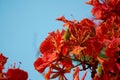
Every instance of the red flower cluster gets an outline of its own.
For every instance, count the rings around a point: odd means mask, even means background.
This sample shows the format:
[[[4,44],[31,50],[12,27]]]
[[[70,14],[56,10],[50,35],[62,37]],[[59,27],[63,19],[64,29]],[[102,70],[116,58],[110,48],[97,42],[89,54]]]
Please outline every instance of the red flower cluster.
[[[34,66],[37,71],[41,73],[46,72],[44,75],[45,79],[48,80],[53,79],[58,77],[59,80],[68,80],[64,74],[72,72],[70,71],[74,69],[73,80],[79,80],[79,72],[85,70],[90,69],[91,71],[91,76],[93,80],[119,80],[120,78],[120,29],[120,0],[90,0],[86,3],[93,6],[93,8],[91,12],[95,18],[92,20],[86,18],[80,21],[72,20],[74,21],[68,20],[63,16],[59,18],[56,19],[59,21],[65,22],[63,26],[66,28],[61,31],[58,30],[54,32],[49,33],[48,37],[41,43],[40,48],[41,56],[34,62]],[[87,73],[87,71],[83,76],[82,80],[84,80]],[[48,72],[44,71],[47,67]],[[100,21],[97,24],[96,21]]]
[[[22,70],[18,68],[10,68],[6,71],[8,72],[3,72],[4,66],[4,65],[7,61],[7,58],[6,57],[1,54],[3,53],[0,53],[0,80],[27,80],[28,76],[28,73],[27,72]]]

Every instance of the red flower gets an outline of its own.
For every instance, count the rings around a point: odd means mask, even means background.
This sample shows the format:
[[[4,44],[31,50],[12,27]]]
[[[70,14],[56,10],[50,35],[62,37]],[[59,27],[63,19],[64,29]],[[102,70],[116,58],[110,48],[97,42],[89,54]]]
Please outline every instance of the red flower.
[[[106,3],[108,6],[114,9],[115,9],[116,5],[118,4],[119,0],[107,0]]]
[[[87,55],[92,56],[95,60],[96,58],[100,52],[104,45],[103,46],[103,42],[102,44],[97,37],[95,37],[86,41],[86,49],[84,50],[84,54]]]
[[[12,68],[8,69],[7,74],[6,72],[8,79],[9,80],[27,80],[28,76],[28,73],[18,68]]]
[[[108,10],[109,10],[105,4],[101,4],[94,6],[94,7],[91,12],[92,12],[93,16],[95,16],[95,18],[100,19],[105,19],[106,18],[108,14]]]
[[[66,76],[65,75],[66,73],[70,73],[71,68],[69,66],[68,68],[63,66],[59,64],[54,64],[56,65],[52,65],[51,68],[53,69],[51,74],[51,76],[52,74],[51,79],[57,78],[55,77],[58,77],[58,80],[67,80]]]
[[[7,61],[7,57],[3,56],[1,52],[0,55],[0,74],[4,68],[4,65]]]
[[[44,40],[40,46],[40,51],[42,54],[41,58],[39,58],[34,62],[34,66],[37,71],[41,73],[45,70],[46,67],[50,66],[50,64],[56,61],[58,61],[59,57],[62,53],[65,54],[67,53],[67,47],[66,49],[65,45],[63,45],[63,40],[62,35],[63,37],[64,29],[62,32],[58,31],[49,33],[49,36]],[[66,50],[66,51],[63,51],[61,54],[61,50],[65,50]]]
[[[110,57],[112,57],[110,58],[115,57],[117,51],[119,51],[119,47],[118,47],[120,44],[120,38],[116,38],[112,40],[106,40],[106,49],[105,53],[106,51],[106,56]]]
[[[67,28],[68,29],[61,31],[63,32],[58,31],[49,33],[48,37],[43,41],[40,47],[41,57],[37,59],[34,63],[34,66],[37,71],[41,73],[44,72],[47,67],[49,67],[49,71],[44,75],[47,80],[56,78],[57,76],[59,80],[67,80],[66,76],[65,78],[65,73],[70,73],[70,71],[74,68],[76,68],[73,75],[73,80],[79,80],[79,71],[90,69],[91,71],[91,76],[93,80],[119,80],[120,78],[120,0],[90,0],[86,3],[93,6],[91,13],[93,14],[95,22],[86,18],[80,21],[81,22],[74,20],[68,20],[63,16],[59,18],[55,19],[64,22],[63,26]],[[86,72],[82,78],[82,80],[84,80],[86,76],[87,72]],[[79,69],[79,66],[83,67],[81,68],[83,69]],[[97,24],[96,23],[96,22],[100,22],[101,23]],[[73,62],[78,62],[74,64]]]
[[[102,75],[98,77],[97,73],[94,80],[98,80],[102,79],[107,80],[118,80],[120,76],[119,77],[120,73],[119,74],[120,71],[116,61],[116,58],[98,58],[98,60],[102,66]],[[109,66],[109,67],[108,68],[108,66]]]

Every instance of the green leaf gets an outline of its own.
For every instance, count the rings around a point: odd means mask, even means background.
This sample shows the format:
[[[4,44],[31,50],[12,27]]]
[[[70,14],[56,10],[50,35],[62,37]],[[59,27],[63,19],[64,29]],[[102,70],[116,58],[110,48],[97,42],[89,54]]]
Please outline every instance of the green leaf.
[[[105,54],[105,48],[103,48],[98,56],[99,57],[104,58],[108,58]]]
[[[97,68],[97,72],[98,76],[101,76],[102,74],[102,66],[98,66]]]
[[[63,36],[63,37],[65,41],[69,39],[70,35],[69,29],[66,29],[66,31],[64,35]]]

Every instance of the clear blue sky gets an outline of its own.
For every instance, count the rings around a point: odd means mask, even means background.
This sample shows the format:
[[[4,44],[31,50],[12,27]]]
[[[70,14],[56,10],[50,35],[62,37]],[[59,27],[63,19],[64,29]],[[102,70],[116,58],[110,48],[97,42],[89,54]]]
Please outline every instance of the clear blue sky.
[[[63,15],[68,19],[72,19],[74,18],[70,15],[73,15],[75,19],[80,20],[83,18],[88,17],[86,18],[91,18],[90,9],[92,8],[88,5],[84,4],[85,1],[88,1],[86,0],[0,0],[0,52],[1,52],[6,56],[9,58],[7,64],[6,63],[6,68],[11,67],[9,66],[15,62],[18,63],[20,62],[18,61],[22,62],[21,67],[23,69],[29,73],[29,79],[34,80],[44,80],[42,75],[38,73],[38,72],[34,70],[33,63],[35,61],[36,57],[36,52],[38,51],[40,43],[41,43],[48,34],[48,32],[50,32],[57,29],[61,29],[62,27],[62,23],[55,20],[55,18],[59,17]]]

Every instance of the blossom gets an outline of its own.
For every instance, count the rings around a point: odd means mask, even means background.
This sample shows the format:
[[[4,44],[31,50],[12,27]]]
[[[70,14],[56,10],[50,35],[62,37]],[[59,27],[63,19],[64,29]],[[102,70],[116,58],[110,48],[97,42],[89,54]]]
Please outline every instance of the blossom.
[[[80,80],[79,76],[79,72],[82,71],[89,69],[91,70],[91,76],[93,80],[119,80],[120,76],[120,33],[120,0],[90,0],[86,3],[93,6],[91,12],[93,16],[93,19],[91,20],[87,18],[82,19],[81,21],[73,20],[68,20],[63,16],[60,17],[55,20],[61,21],[64,23],[63,26],[64,27],[62,31],[57,30],[56,32],[52,31],[54,32],[49,33],[48,37],[43,41],[39,48],[41,53],[41,56],[34,61],[34,66],[37,71],[41,73],[45,72],[45,70],[48,66],[48,71],[44,76],[46,80],[53,79],[58,77],[59,80],[67,80],[67,78],[65,75],[66,73],[70,73],[71,70],[74,70],[73,76],[73,80]],[[82,78],[82,80],[84,80],[86,76],[87,72],[86,72]],[[98,20],[99,24],[96,23]]]
[[[35,69],[39,71],[37,72],[41,72],[40,73],[44,72],[45,68],[49,66],[51,65],[49,64],[53,64],[51,63],[58,61],[59,59],[60,54],[61,56],[61,51],[62,49],[67,50],[65,46],[64,48],[65,44],[64,46],[62,40],[64,39],[62,38],[63,34],[64,31],[61,32],[61,33],[58,31],[55,32],[53,32],[49,33],[49,35],[42,43],[40,47],[40,51],[42,54],[42,56],[35,61],[34,64]],[[64,51],[63,54],[66,54],[68,52]]]
[[[92,15],[93,13],[93,17],[94,15],[96,19],[103,19],[101,20],[105,19],[104,20],[113,15],[114,14],[120,15],[119,11],[117,10],[120,10],[119,6],[120,2],[119,0],[101,0],[103,1],[97,0],[89,0],[89,1],[85,3],[88,4],[89,4],[93,6],[92,10],[91,11]]]
[[[4,65],[7,61],[7,57],[5,57],[1,52],[0,57],[0,80],[27,80],[28,78],[28,73],[25,71],[19,68],[15,68],[15,64],[13,68],[8,68],[7,72],[3,72],[2,70],[4,69]]]
[[[10,68],[9,70],[8,68],[7,74],[6,72],[8,80],[19,80],[17,79],[22,80],[27,80],[28,76],[28,73],[25,71],[18,68]]]
[[[95,78],[95,80],[105,79],[106,80],[118,80],[120,76],[118,75],[120,75],[118,66],[116,64],[116,58],[105,58],[107,59],[102,58],[98,58],[98,59],[102,66],[102,74],[103,75],[99,76],[96,74],[94,78]],[[113,64],[114,64],[114,65],[113,66]],[[109,67],[108,68],[108,66],[109,66]]]
[[[53,79],[58,77],[58,80],[68,80],[65,75],[66,73],[70,73],[70,68],[68,66],[68,68],[63,66],[58,63],[54,64],[51,64],[51,65],[48,71],[44,76],[46,80],[48,80]]]
[[[86,55],[93,56],[91,57],[96,58],[100,52],[104,45],[103,45],[97,37],[95,37],[86,41],[86,49],[84,50],[84,54]]]

